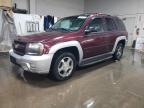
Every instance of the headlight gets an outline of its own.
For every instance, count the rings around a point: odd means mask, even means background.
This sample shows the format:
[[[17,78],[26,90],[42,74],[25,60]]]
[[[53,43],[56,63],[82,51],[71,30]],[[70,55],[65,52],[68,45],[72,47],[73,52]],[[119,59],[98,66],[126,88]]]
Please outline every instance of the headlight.
[[[44,45],[40,43],[29,43],[26,48],[26,54],[31,55],[42,55],[44,51]]]

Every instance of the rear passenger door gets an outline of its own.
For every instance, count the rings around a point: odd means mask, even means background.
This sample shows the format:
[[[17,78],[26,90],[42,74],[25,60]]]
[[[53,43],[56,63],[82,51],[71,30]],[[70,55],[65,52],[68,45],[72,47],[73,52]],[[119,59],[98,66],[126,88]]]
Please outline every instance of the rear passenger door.
[[[108,44],[108,51],[111,52],[114,46],[116,38],[117,38],[118,34],[118,29],[114,20],[112,19],[114,18],[108,17],[106,18],[105,19],[106,30],[108,37],[107,36]]]

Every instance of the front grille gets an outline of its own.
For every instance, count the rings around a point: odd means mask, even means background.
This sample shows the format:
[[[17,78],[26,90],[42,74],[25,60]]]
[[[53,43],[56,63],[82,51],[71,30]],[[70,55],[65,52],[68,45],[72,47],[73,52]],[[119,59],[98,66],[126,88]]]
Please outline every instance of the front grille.
[[[15,40],[13,44],[13,49],[15,53],[22,56],[25,55],[26,45],[26,43],[24,42],[17,41]]]

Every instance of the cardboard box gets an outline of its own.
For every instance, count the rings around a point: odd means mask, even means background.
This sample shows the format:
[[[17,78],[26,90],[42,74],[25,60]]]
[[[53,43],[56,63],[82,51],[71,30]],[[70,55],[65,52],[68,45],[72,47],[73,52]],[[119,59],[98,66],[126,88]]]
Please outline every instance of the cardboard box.
[[[12,0],[0,0],[0,9],[1,7],[4,8],[12,8]]]

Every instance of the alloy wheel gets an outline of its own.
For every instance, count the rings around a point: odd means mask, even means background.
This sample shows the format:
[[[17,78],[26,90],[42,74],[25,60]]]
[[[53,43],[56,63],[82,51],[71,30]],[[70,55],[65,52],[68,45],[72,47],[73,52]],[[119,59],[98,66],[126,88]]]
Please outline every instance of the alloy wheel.
[[[74,63],[72,59],[73,58],[67,57],[63,57],[65,58],[62,58],[58,65],[58,72],[61,77],[68,77],[72,72],[74,67]]]

